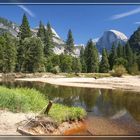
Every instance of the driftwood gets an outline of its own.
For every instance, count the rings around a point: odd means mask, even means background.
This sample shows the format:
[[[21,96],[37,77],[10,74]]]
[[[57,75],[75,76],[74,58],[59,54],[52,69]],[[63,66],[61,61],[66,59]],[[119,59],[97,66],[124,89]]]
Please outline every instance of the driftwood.
[[[44,110],[44,114],[47,114],[47,116],[52,106],[52,101],[49,101],[48,105],[47,106],[45,112]]]

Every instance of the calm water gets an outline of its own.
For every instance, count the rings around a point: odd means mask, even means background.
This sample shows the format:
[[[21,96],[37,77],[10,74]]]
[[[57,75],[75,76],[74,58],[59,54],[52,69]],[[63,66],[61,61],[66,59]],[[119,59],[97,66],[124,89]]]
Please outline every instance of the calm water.
[[[51,100],[52,100],[58,103],[64,104],[70,106],[79,106],[85,108],[85,109],[88,113],[88,115],[94,116],[98,116],[102,117],[109,118],[117,119],[123,116],[130,118],[138,123],[140,123],[140,93],[139,93],[128,91],[114,90],[100,89],[80,88],[72,87],[56,86],[44,83],[38,82],[2,82],[0,85],[4,85],[11,88],[12,87],[25,87],[34,88],[38,90],[44,94]]]

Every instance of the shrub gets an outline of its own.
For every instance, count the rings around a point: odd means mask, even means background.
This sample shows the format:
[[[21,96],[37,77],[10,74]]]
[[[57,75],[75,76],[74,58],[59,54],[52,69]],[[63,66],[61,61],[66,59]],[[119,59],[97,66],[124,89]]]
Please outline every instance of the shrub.
[[[51,71],[51,72],[55,74],[60,73],[60,67],[58,66],[56,66],[52,68]]]
[[[124,66],[122,65],[117,65],[115,66],[114,66],[112,71],[111,74],[112,76],[121,77],[122,75],[126,73],[126,70]]]

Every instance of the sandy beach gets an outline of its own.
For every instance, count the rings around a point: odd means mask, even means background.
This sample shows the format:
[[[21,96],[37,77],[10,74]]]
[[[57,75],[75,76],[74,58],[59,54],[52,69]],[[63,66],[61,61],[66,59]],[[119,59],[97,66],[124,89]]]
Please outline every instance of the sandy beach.
[[[36,115],[32,113],[25,113],[27,114],[23,113],[15,113],[5,110],[0,110],[0,135],[22,135],[17,132],[17,128],[19,125],[19,123],[30,118],[34,117]]]
[[[94,78],[83,78],[79,77],[69,78],[62,77],[44,78],[43,77],[39,78],[18,78],[15,80],[26,81],[34,81],[43,82],[55,85],[68,86],[78,87],[95,88],[113,89],[117,89],[130,90],[138,92],[140,91],[140,76],[125,76],[121,77],[108,77],[96,79]]]

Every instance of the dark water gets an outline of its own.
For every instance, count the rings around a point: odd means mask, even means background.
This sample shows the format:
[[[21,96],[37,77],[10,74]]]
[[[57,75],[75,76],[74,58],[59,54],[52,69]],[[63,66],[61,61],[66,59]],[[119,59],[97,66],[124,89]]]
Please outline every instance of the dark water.
[[[21,82],[17,81],[19,82],[1,82],[0,85],[4,85],[11,88],[14,87],[25,87],[34,88],[38,90],[44,94],[51,100],[52,100],[58,103],[64,104],[70,106],[79,106],[85,108],[85,109],[88,113],[88,115],[104,117],[105,118],[110,118],[117,119],[123,116],[130,118],[138,123],[140,123],[140,93],[138,93],[130,91],[112,90],[104,89],[97,89],[73,87],[56,86],[44,83],[38,82]]]

